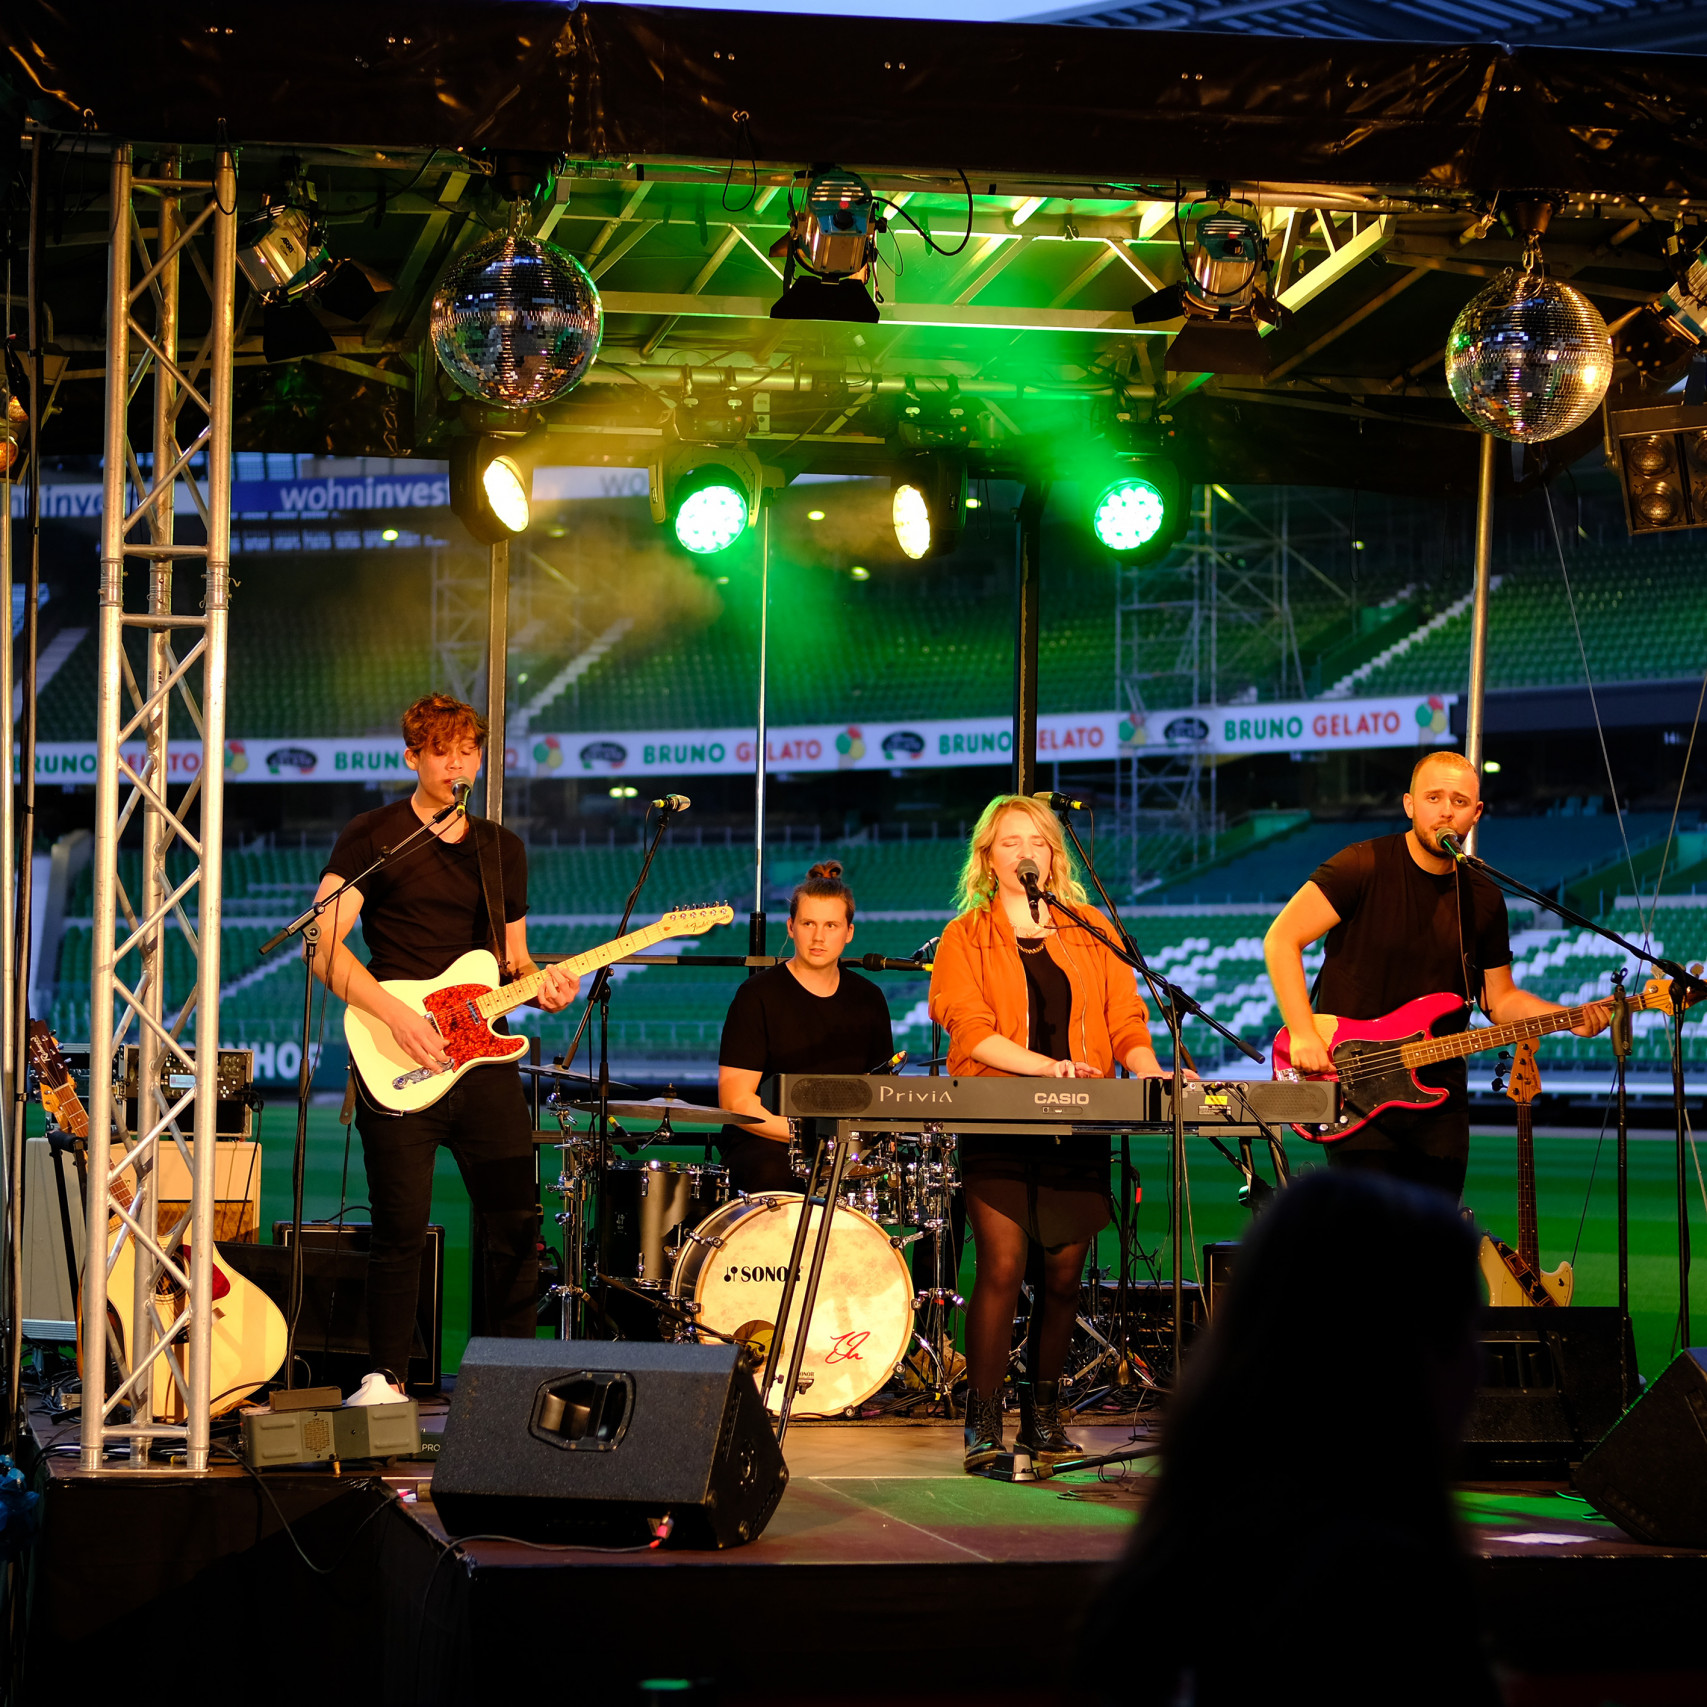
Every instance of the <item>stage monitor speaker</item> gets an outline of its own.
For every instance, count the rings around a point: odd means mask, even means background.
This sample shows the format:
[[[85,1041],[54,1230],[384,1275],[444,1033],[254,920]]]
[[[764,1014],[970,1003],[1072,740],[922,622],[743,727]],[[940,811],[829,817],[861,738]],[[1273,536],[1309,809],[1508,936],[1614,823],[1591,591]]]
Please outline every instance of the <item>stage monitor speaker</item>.
[[[1466,1428],[1459,1469],[1469,1479],[1565,1477],[1619,1418],[1626,1392],[1635,1391],[1635,1354],[1628,1327],[1615,1307],[1489,1308],[1482,1313],[1483,1383],[1476,1394]]]
[[[789,1476],[753,1379],[733,1346],[479,1338],[469,1341],[458,1376],[432,1481],[432,1498],[440,1519],[451,1535],[496,1534],[537,1541],[643,1545],[654,1537],[659,1519],[671,1518],[673,1540],[689,1546],[721,1548],[750,1542],[763,1532],[781,1497]]]
[[[1662,1546],[1707,1548],[1707,1348],[1685,1349],[1622,1416],[1577,1469],[1575,1487],[1598,1510],[1639,1541]]]

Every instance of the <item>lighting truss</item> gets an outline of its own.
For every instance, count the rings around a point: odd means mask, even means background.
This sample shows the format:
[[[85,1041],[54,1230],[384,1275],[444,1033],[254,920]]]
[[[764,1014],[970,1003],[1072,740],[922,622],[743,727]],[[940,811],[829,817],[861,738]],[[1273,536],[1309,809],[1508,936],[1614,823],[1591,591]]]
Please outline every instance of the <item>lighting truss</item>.
[[[180,1447],[188,1471],[207,1469],[210,1432],[215,1153],[229,557],[236,177],[229,150],[216,153],[210,180],[185,180],[174,152],[138,176],[130,144],[115,145],[111,170],[91,1002],[87,1252],[81,1300],[84,1335],[80,1466],[88,1473],[137,1472],[157,1441]],[[157,1185],[163,1145],[176,1145],[190,1170],[190,1209],[161,1228]],[[139,1047],[136,1131],[124,1134],[115,1120],[114,1059],[128,1042]],[[129,437],[126,411],[152,381],[152,462],[145,472]],[[207,326],[192,349],[181,320],[181,285],[200,276],[206,288]],[[139,887],[128,890],[119,872],[120,836],[139,818],[143,846]],[[172,928],[180,931],[194,972],[190,989],[167,991],[167,945]],[[174,540],[175,498],[185,491],[205,528],[205,544]],[[202,565],[200,596],[173,601],[176,568]],[[108,1321],[108,1279],[129,1265],[135,1278]],[[196,738],[170,751],[169,722],[176,709]],[[108,1450],[128,1441],[129,1460],[108,1460]],[[187,443],[180,421],[200,419]]]

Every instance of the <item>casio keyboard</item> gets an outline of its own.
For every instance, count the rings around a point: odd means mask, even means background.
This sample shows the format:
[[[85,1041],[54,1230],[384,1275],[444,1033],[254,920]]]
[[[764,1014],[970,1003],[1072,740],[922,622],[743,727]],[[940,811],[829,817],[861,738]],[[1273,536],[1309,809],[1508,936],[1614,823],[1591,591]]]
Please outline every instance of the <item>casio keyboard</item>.
[[[768,1084],[766,1102],[784,1117],[848,1121],[863,1129],[902,1130],[932,1124],[962,1133],[1010,1132],[1017,1127],[1043,1135],[1172,1129],[1174,1111],[1167,1079],[1065,1079],[1006,1076],[959,1077],[914,1075],[784,1074]],[[1184,1090],[1184,1125],[1205,1132],[1254,1135],[1283,1126],[1332,1127],[1340,1118],[1335,1081],[1301,1080],[1189,1081]]]

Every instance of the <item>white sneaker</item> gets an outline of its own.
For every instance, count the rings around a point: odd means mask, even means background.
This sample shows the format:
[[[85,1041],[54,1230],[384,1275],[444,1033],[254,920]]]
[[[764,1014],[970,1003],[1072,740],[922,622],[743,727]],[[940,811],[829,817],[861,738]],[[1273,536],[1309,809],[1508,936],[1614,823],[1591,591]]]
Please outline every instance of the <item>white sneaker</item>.
[[[357,1389],[345,1402],[348,1406],[372,1406],[406,1402],[406,1395],[400,1388],[391,1382],[382,1371],[374,1371],[366,1375]]]

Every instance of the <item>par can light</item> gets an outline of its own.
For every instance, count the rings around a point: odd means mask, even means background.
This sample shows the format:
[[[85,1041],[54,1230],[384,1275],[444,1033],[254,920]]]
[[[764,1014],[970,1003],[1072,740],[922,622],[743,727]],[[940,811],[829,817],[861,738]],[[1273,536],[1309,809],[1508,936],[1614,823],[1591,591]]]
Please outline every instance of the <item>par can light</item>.
[[[489,437],[463,440],[454,447],[451,462],[451,508],[478,542],[490,545],[500,543],[526,531],[531,516],[528,483],[516,458],[504,450],[503,441]]]
[[[687,550],[697,555],[713,555],[733,545],[747,529],[748,499],[722,470],[706,474],[699,482],[691,481],[677,503],[674,525],[677,541]]]
[[[1147,546],[1161,533],[1166,517],[1166,499],[1156,484],[1143,476],[1128,476],[1114,482],[1103,491],[1093,511],[1093,528],[1100,542],[1111,550],[1124,554],[1138,551]]]
[[[893,522],[898,544],[905,555],[912,560],[921,560],[929,554],[932,540],[931,518],[925,496],[918,486],[906,482],[895,488],[892,505]]]
[[[957,548],[964,530],[967,501],[967,472],[964,458],[954,453],[918,453],[907,459],[895,475],[892,502],[892,519],[898,545],[905,556],[914,561],[951,554]]]

